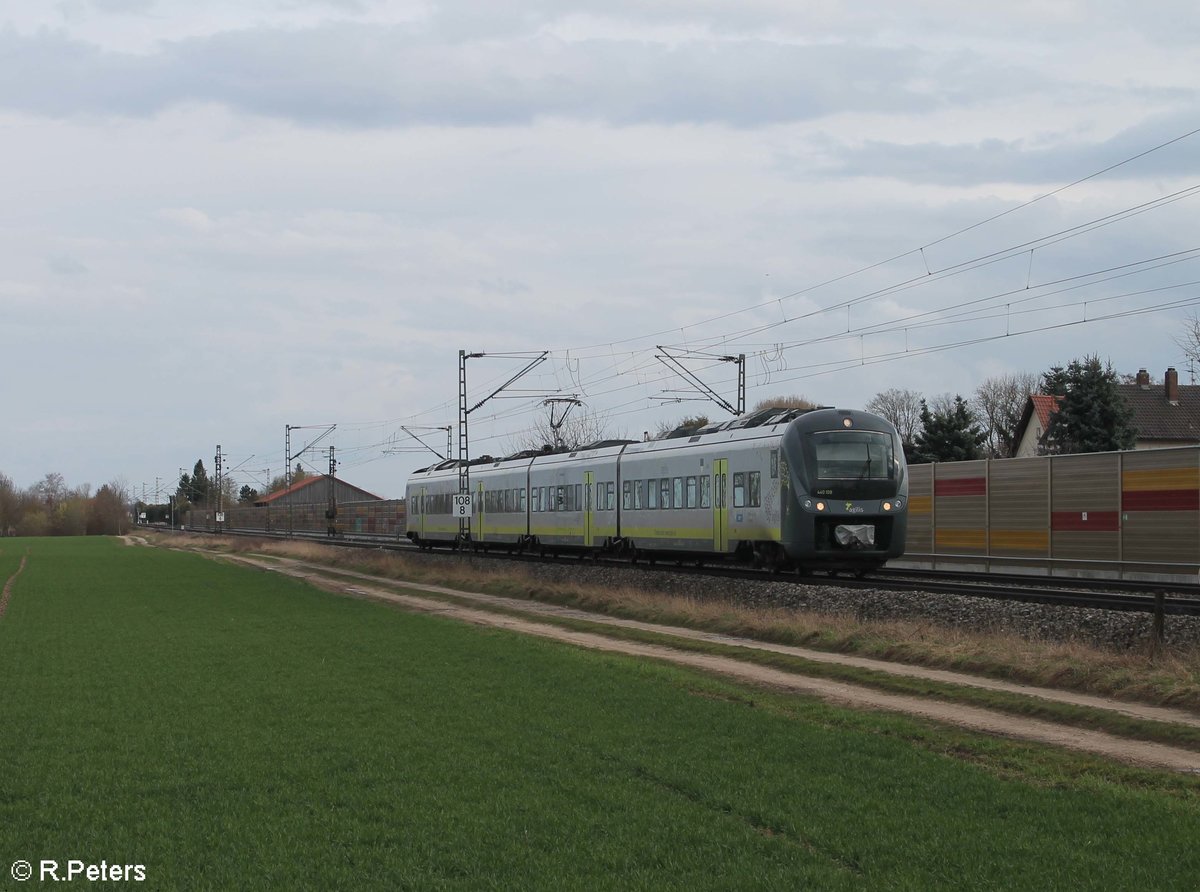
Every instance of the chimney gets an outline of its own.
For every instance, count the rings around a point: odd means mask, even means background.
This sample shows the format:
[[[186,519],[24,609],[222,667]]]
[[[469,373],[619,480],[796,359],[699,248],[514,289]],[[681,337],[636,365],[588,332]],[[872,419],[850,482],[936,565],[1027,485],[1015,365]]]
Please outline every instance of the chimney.
[[[1144,389],[1148,388],[1150,384],[1150,377],[1146,368],[1142,368],[1138,370],[1136,378],[1136,384],[1140,386]]]
[[[1178,375],[1175,368],[1170,367],[1166,370],[1165,377],[1165,393],[1167,401],[1173,405],[1178,405],[1179,395]]]

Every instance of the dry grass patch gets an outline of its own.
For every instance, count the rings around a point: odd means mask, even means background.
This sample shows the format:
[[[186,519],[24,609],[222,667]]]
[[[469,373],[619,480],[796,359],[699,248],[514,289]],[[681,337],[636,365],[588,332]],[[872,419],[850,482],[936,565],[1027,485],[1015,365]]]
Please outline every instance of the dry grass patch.
[[[315,542],[179,536],[158,540],[178,547],[267,555],[293,559],[400,580],[558,604],[623,618],[699,629],[772,642],[962,672],[1047,687],[1111,696],[1138,702],[1200,709],[1200,648],[1174,648],[1162,652],[1109,650],[1085,643],[1027,639],[1009,633],[979,632],[914,620],[860,620],[852,615],[739,605],[735,603],[630,589],[578,584],[551,584],[535,578],[526,568],[499,562],[495,571],[457,566],[452,562],[415,561],[392,552],[333,548]]]

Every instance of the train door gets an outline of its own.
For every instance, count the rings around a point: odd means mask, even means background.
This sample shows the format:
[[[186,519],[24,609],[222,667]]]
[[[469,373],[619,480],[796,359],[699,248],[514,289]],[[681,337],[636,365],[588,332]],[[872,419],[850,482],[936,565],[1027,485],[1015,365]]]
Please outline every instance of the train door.
[[[480,541],[485,540],[485,523],[486,517],[484,491],[484,483],[481,481],[477,483],[477,493],[474,501],[476,506],[475,515],[477,525],[476,538]]]
[[[593,517],[595,502],[593,498],[594,472],[585,470],[584,474],[583,497],[583,544],[589,548],[593,543]]]
[[[728,550],[729,533],[727,487],[728,469],[728,459],[714,459],[713,464],[713,538],[714,552],[723,553]]]

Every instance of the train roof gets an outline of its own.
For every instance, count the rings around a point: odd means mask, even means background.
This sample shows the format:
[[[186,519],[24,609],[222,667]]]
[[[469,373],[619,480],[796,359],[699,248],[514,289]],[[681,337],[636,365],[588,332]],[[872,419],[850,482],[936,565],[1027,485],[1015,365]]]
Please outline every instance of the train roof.
[[[503,457],[485,455],[469,460],[469,467],[490,466],[523,462],[527,465],[542,459],[572,459],[584,454],[599,457],[621,453],[630,454],[676,449],[692,444],[726,442],[760,438],[782,433],[779,428],[797,419],[822,413],[860,414],[871,415],[860,411],[824,406],[807,409],[789,408],[769,408],[724,422],[706,425],[699,428],[679,428],[663,437],[645,441],[618,439],[601,440],[573,449],[559,449],[525,450]],[[463,463],[456,459],[418,469],[414,474],[447,471],[460,468]]]

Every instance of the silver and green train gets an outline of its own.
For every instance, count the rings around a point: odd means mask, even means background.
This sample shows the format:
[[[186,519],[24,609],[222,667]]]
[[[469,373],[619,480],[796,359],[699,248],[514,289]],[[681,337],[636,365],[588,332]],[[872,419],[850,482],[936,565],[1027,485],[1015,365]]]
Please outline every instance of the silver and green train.
[[[454,460],[416,471],[407,484],[408,537],[418,545],[561,552],[621,552],[636,557],[685,559],[716,556],[784,568],[864,572],[904,553],[908,488],[907,470],[899,438],[891,423],[867,412],[825,408],[812,410],[773,409],[677,437],[640,442],[605,441],[567,453],[524,453],[507,458],[474,460],[468,468],[472,506],[468,524],[454,515],[461,465]]]

